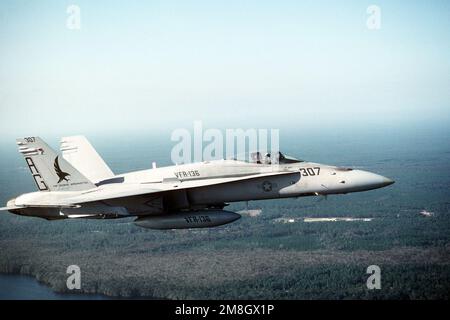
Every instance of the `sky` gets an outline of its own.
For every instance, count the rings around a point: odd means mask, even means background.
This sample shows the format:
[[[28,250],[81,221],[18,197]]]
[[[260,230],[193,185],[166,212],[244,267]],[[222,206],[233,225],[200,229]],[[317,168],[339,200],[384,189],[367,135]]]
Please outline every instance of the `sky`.
[[[377,128],[381,126],[449,126],[450,119],[450,1],[233,1],[49,1],[1,0],[0,5],[0,131],[2,139],[36,135],[47,136],[124,134],[192,127],[195,120],[202,120],[204,127],[253,128]],[[372,15],[366,11],[371,4],[380,8],[379,29],[369,29],[366,22]],[[73,11],[67,11],[72,4],[79,8],[80,29],[73,29]]]

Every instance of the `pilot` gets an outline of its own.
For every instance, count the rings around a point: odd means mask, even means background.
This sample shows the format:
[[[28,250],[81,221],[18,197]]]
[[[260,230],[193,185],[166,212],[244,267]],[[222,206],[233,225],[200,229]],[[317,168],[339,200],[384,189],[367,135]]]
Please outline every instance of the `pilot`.
[[[271,164],[271,155],[270,153],[266,153],[264,159],[264,164]]]

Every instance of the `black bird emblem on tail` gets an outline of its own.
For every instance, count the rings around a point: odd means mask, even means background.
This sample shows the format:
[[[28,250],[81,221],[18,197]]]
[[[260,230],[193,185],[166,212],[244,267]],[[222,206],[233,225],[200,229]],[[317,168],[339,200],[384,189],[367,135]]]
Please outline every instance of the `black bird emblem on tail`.
[[[68,179],[67,177],[71,175],[67,173],[62,171],[59,164],[58,159],[58,155],[55,159],[54,163],[54,167],[55,171],[59,178],[58,184],[63,181],[63,180],[68,181]]]

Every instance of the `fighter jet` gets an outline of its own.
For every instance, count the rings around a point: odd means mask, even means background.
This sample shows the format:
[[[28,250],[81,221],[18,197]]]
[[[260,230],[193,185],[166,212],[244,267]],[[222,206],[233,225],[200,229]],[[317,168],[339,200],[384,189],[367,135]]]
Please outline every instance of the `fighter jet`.
[[[22,154],[39,191],[23,194],[8,201],[6,207],[0,209],[9,211],[17,215],[40,217],[49,220],[73,218],[97,218],[101,219],[135,217],[134,223],[138,226],[153,229],[178,229],[212,227],[230,223],[240,218],[239,214],[223,209],[231,202],[311,196],[323,196],[371,190],[391,185],[394,181],[383,176],[366,171],[308,162],[284,155],[280,152],[271,153],[255,152],[245,160],[235,158],[177,165],[118,174],[114,174],[84,136],[62,137],[61,144],[62,158],[39,137],[29,137],[17,140],[18,150]]]

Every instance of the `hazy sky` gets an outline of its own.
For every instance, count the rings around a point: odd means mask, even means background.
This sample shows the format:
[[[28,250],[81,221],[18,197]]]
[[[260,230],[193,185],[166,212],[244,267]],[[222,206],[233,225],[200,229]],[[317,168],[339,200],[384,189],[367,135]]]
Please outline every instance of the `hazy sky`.
[[[450,1],[229,1],[138,1],[39,1],[1,0],[0,5],[0,124],[2,137],[33,135],[61,135],[136,131],[163,128],[192,127],[193,120],[203,120],[205,126],[280,128],[291,126],[309,127],[358,126],[367,127],[381,125],[450,123]],[[370,30],[366,24],[369,15],[366,11],[370,4],[376,4],[381,10],[381,30]],[[67,29],[68,7],[72,3],[80,7],[81,30]]]

